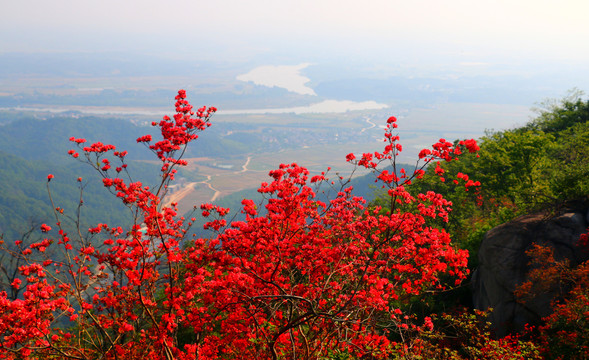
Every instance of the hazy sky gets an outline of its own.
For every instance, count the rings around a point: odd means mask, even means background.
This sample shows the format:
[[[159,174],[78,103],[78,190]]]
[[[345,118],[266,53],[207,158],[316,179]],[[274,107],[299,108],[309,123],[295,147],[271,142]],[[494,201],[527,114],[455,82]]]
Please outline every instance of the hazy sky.
[[[40,0],[17,1],[2,0],[0,7],[0,51],[141,51],[179,57],[186,53],[197,54],[209,59],[247,59],[251,56],[269,54],[313,54],[318,56],[375,57],[393,57],[436,61],[435,57],[454,58],[468,66],[498,59],[543,59],[557,61],[589,61],[589,26],[587,20],[589,0],[501,0],[489,1],[467,0],[364,0],[206,0],[157,1],[153,0]]]

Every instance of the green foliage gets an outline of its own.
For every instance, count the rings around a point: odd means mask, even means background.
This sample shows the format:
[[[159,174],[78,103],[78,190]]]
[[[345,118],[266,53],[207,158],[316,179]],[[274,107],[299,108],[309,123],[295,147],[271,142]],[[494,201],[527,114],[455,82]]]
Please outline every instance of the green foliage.
[[[585,101],[581,99],[583,93],[579,91],[573,90],[570,94],[559,102],[547,101],[544,105],[545,109],[540,110],[540,115],[526,126],[528,128],[557,134],[572,127],[576,124],[585,124],[589,119],[589,100]]]
[[[586,198],[589,194],[589,117],[585,123],[577,123],[558,134],[558,140],[554,145],[549,154],[552,160],[547,167],[547,173],[551,176],[547,179],[549,188],[554,195],[560,199],[575,199]]]
[[[537,118],[521,128],[488,133],[479,140],[480,150],[478,156],[472,155],[464,156],[458,161],[441,164],[448,174],[466,173],[471,179],[481,182],[480,192],[476,194],[472,189],[468,192],[452,185],[453,177],[447,178],[445,183],[440,182],[433,166],[428,167],[425,181],[417,186],[415,191],[431,190],[443,194],[454,203],[453,213],[447,227],[454,240],[464,248],[471,250],[471,266],[475,265],[476,250],[486,231],[519,215],[571,200],[586,199],[589,195],[589,121],[589,102],[576,99],[565,99],[561,103],[552,105]]]
[[[545,180],[545,170],[551,161],[547,155],[553,146],[554,137],[541,131],[525,131],[517,129],[512,131],[506,131],[493,134],[484,138],[481,144],[480,159],[476,163],[473,176],[483,184],[483,190],[487,198],[499,199],[508,198],[512,203],[534,205],[545,202],[550,197]]]

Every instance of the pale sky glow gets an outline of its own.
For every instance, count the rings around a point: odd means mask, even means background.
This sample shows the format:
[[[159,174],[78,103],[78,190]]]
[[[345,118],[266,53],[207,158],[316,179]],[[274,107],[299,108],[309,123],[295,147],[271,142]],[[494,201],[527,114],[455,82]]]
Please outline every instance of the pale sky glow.
[[[171,1],[139,0],[51,0],[31,0],[27,1],[3,1],[0,7],[0,51],[120,51],[126,49],[152,51],[203,51],[199,46],[205,46],[208,55],[214,57],[214,50],[226,56],[230,49],[239,50],[235,57],[295,48],[304,51],[332,51],[342,54],[377,53],[388,55],[410,51],[415,55],[445,53],[469,57],[465,61],[480,61],[476,56],[544,57],[556,60],[589,61],[589,28],[586,17],[589,12],[589,2],[577,0],[510,0],[479,1],[467,0],[402,0],[354,1],[344,0],[219,0],[213,1],[193,0]],[[187,49],[178,48],[183,40]]]

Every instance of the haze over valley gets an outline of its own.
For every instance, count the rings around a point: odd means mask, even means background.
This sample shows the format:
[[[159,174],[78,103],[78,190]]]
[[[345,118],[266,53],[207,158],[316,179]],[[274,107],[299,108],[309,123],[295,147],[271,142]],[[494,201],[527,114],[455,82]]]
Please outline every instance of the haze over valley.
[[[390,115],[399,117],[399,131],[404,149],[401,160],[411,161],[418,151],[439,138],[458,139],[481,136],[486,129],[502,129],[527,121],[530,111],[523,98],[501,103],[480,103],[473,100],[452,101],[452,96],[463,91],[461,87],[435,88],[442,81],[434,78],[384,77],[378,80],[368,76],[349,79],[326,79],[315,70],[328,65],[305,63],[293,65],[263,65],[252,68],[235,64],[222,70],[213,65],[197,67],[184,78],[176,76],[142,76],[122,67],[121,62],[114,59],[100,61],[74,54],[87,62],[87,75],[64,69],[68,56],[53,53],[54,63],[40,67],[42,55],[31,55],[24,62],[24,55],[5,54],[0,56],[4,69],[12,67],[12,72],[6,75],[0,91],[2,121],[6,124],[21,116],[53,121],[54,117],[77,117],[98,116],[93,122],[105,118],[114,118],[140,125],[159,120],[164,115],[173,113],[173,98],[178,88],[185,88],[193,106],[212,105],[220,109],[212,120],[213,126],[201,135],[202,141],[223,141],[234,145],[212,149],[198,140],[187,153],[199,155],[192,157],[173,198],[185,212],[197,204],[218,199],[237,191],[255,188],[267,178],[267,172],[282,163],[297,162],[318,173],[330,167],[336,172],[348,174],[353,170],[345,161],[345,155],[350,152],[362,153],[378,150],[382,142],[382,127]],[[93,74],[99,64],[103,67],[102,74]],[[63,134],[61,141],[77,134]],[[30,62],[36,59],[40,62],[35,65]],[[14,61],[21,56],[23,62]]]

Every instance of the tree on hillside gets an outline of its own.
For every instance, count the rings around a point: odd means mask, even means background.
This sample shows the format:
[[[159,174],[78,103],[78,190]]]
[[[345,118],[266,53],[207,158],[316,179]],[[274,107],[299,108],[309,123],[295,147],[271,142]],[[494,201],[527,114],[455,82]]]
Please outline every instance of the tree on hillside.
[[[589,100],[583,100],[584,93],[576,89],[572,89],[567,96],[560,100],[546,100],[536,110],[539,114],[539,116],[527,124],[524,128],[540,130],[549,133],[558,133],[569,128],[577,124],[582,124],[589,121]]]
[[[589,196],[589,161],[589,100],[581,100],[582,93],[576,92],[561,101],[552,101],[545,104],[538,117],[522,127],[494,132],[489,132],[478,141],[480,149],[476,156],[467,154],[458,161],[444,163],[440,166],[446,171],[453,174],[466,173],[481,183],[480,192],[458,192],[454,190],[452,181],[462,179],[450,178],[444,183],[439,182],[436,168],[432,166],[428,168],[423,182],[416,184],[412,191],[420,192],[431,190],[442,193],[455,204],[453,215],[447,229],[462,246],[476,251],[484,233],[491,228],[524,213],[576,200],[587,200]]]

